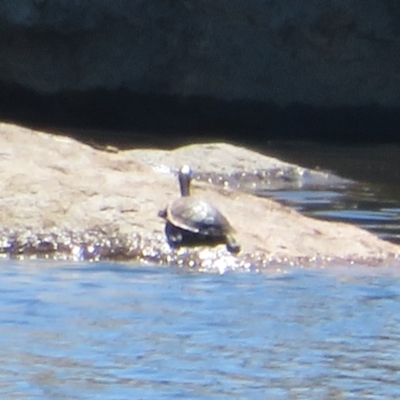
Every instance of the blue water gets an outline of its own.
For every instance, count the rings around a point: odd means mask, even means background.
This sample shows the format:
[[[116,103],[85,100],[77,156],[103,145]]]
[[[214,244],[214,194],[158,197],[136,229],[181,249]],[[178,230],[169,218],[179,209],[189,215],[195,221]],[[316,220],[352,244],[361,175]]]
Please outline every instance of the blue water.
[[[269,191],[260,192],[260,195],[270,197],[306,215],[324,220],[339,221],[357,225],[362,228],[371,232],[385,240],[400,244],[400,199],[380,196],[365,185],[358,184],[353,187],[332,189],[320,188],[303,190]]]
[[[400,273],[392,269],[365,268],[318,270],[289,269],[262,273],[230,273],[223,275],[189,272],[177,269],[109,263],[80,264],[4,261],[0,263],[1,296],[0,301],[0,399],[293,399],[377,399],[400,398]]]

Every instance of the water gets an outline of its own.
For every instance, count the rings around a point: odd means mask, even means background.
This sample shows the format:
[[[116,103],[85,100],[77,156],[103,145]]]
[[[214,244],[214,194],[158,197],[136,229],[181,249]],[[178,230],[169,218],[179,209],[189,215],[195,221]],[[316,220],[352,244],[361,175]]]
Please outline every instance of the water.
[[[389,270],[357,268],[353,270],[303,270],[271,271],[261,274],[251,273],[213,274],[189,273],[174,269],[103,263],[91,264],[55,264],[44,262],[3,261],[1,265],[0,331],[1,335],[0,398],[5,399],[235,399],[384,399],[400,397],[400,347],[400,272]]]
[[[359,183],[353,183],[346,187],[332,188],[319,187],[302,190],[262,191],[257,194],[272,198],[308,216],[325,220],[334,221],[339,221],[357,225],[362,228],[371,232],[385,240],[400,244],[400,199],[392,198],[378,195],[376,190],[368,185]]]
[[[400,144],[346,145],[327,145],[308,143],[280,142],[272,142],[263,150],[268,154],[305,167],[332,172],[342,177],[353,180],[353,183],[329,187],[323,186],[308,187],[303,190],[269,191],[265,190],[258,193],[258,195],[271,197],[311,217],[327,220],[341,221],[357,225],[371,232],[384,239],[400,244],[400,156]]]

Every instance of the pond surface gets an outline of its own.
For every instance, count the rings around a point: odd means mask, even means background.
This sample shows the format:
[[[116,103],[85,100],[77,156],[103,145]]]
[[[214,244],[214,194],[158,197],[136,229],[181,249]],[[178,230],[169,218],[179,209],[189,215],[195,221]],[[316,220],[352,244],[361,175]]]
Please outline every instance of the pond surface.
[[[385,240],[400,244],[400,200],[383,195],[380,197],[378,193],[378,188],[374,188],[366,184],[355,183],[343,188],[313,188],[305,190],[267,191],[262,191],[257,194],[272,198],[308,216],[325,220],[345,222],[356,225],[371,232]]]
[[[105,263],[83,264],[55,264],[43,261],[33,262],[1,261],[2,295],[0,299],[0,332],[1,336],[0,397],[4,399],[311,399],[386,399],[400,397],[400,274],[396,271],[361,267],[350,270],[302,270],[271,271],[261,274],[252,273],[212,274],[184,272],[174,269]]]
[[[384,239],[400,244],[400,145],[394,144],[340,146],[290,142],[280,143],[276,142],[268,145],[264,150],[266,154],[313,169],[319,169],[330,172],[353,181],[342,185],[305,187],[304,189],[279,191],[260,190],[259,195],[273,198],[307,215],[321,219],[341,221],[355,224],[374,233]]]

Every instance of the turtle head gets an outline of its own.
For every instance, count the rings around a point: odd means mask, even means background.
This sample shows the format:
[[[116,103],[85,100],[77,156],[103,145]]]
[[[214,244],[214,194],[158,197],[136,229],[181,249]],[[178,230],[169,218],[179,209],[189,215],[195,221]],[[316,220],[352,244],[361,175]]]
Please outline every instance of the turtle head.
[[[182,197],[189,196],[190,194],[190,184],[192,175],[192,171],[190,166],[188,165],[184,165],[180,168],[179,173],[179,180],[181,195]]]

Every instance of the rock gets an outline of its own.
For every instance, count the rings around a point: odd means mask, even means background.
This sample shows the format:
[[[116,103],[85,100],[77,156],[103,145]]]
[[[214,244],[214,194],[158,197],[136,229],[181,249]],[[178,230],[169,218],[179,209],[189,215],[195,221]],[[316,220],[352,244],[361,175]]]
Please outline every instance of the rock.
[[[352,1],[310,0],[298,2],[292,0],[272,1],[213,1],[173,0],[155,2],[123,0],[119,1],[93,0],[80,1],[58,0],[17,0],[0,2],[0,24],[2,28],[0,44],[0,83],[3,115],[33,119],[39,109],[42,118],[71,120],[70,116],[79,116],[81,123],[103,123],[152,129],[174,129],[178,127],[197,129],[224,129],[230,132],[236,127],[260,130],[264,137],[313,135],[312,129],[317,130],[316,136],[324,139],[372,136],[381,139],[398,136],[400,122],[398,117],[400,77],[398,73],[400,46],[400,6],[391,0],[356,0]]]
[[[164,172],[177,172],[177,168],[184,164],[189,164],[198,172],[193,175],[197,180],[252,193],[264,190],[284,190],[328,186],[332,187],[348,185],[351,181],[323,171],[318,171],[287,163],[272,157],[268,157],[245,148],[225,143],[207,143],[190,145],[178,148],[172,151],[140,149],[130,151],[134,158],[147,165],[152,166],[154,170]]]
[[[391,0],[339,2],[311,0],[299,3],[287,0],[274,4],[260,0],[249,3],[245,1],[226,2],[221,0],[201,2],[178,0],[160,2],[87,0],[83,2],[22,0],[0,3],[0,21],[5,39],[1,41],[0,53],[2,61],[1,80],[43,93],[54,93],[73,90],[82,91],[93,89],[116,89],[124,87],[138,93],[155,93],[184,96],[208,96],[229,100],[247,99],[269,101],[281,105],[297,103],[320,106],[366,105],[374,103],[390,106],[400,106],[397,89],[400,83],[398,74],[400,6],[395,6]]]
[[[224,246],[172,249],[168,246],[164,233],[164,221],[158,217],[158,211],[179,194],[176,177],[169,172],[175,161],[179,164],[184,160],[197,167],[209,166],[208,171],[217,171],[220,164],[222,171],[246,171],[248,167],[255,168],[258,164],[264,167],[300,168],[243,149],[225,145],[205,145],[191,146],[170,152],[128,150],[108,152],[99,150],[66,137],[57,136],[3,123],[0,126],[0,251],[4,256],[21,257],[40,257],[70,259],[94,259],[130,260],[134,262],[182,266],[208,270],[245,269],[260,269],[275,266],[300,265],[330,265],[360,263],[371,265],[385,265],[396,261],[400,251],[399,246],[383,241],[371,234],[351,225],[311,219],[273,201],[236,190],[194,181],[193,192],[208,199],[225,214],[236,231],[236,237],[243,250],[236,256],[228,252]],[[222,155],[217,165],[213,160],[216,155]],[[168,164],[168,168],[156,168]]]

